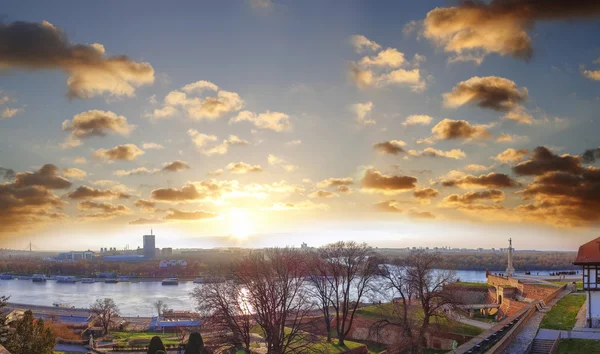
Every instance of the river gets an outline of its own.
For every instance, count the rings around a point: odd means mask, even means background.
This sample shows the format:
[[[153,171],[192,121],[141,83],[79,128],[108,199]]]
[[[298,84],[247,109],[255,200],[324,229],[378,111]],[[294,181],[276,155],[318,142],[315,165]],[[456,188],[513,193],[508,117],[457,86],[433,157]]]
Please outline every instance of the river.
[[[79,308],[86,308],[98,298],[110,297],[115,300],[124,316],[141,316],[148,317],[156,314],[152,304],[160,298],[171,308],[177,310],[194,310],[195,304],[189,293],[198,285],[190,281],[180,281],[179,285],[173,286],[163,286],[160,281],[122,282],[115,284],[108,284],[103,282],[91,283],[58,283],[52,279],[42,283],[34,283],[30,280],[12,279],[14,280],[0,280],[0,295],[11,295],[10,302],[37,305],[50,306],[54,303],[58,303]],[[458,270],[455,275],[463,282],[486,282],[485,271]],[[373,300],[389,301],[391,296],[383,296],[371,297],[366,301]],[[539,271],[541,275],[548,275],[549,271]],[[531,271],[532,275],[536,275],[538,271]]]

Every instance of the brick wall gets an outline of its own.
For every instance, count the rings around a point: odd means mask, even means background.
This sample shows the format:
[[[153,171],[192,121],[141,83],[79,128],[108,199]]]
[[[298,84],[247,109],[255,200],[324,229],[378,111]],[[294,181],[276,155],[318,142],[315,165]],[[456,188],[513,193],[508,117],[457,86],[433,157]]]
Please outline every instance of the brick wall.
[[[505,298],[502,303],[500,309],[503,314],[507,316],[511,316],[529,304],[530,303],[516,301],[511,299]]]
[[[558,289],[554,287],[544,286],[533,284],[521,284],[520,291],[521,289],[521,296],[532,299],[538,300],[542,300],[554,293]]]
[[[509,286],[518,287],[519,283],[517,279],[504,277],[496,276],[488,273],[487,278],[487,284],[495,286]]]

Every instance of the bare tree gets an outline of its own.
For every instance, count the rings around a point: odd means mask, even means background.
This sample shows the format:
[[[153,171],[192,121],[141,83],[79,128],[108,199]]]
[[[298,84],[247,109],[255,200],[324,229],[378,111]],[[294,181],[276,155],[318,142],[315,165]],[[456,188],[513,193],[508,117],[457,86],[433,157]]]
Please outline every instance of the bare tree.
[[[234,344],[241,344],[246,353],[250,353],[251,335],[250,331],[254,323],[253,316],[247,298],[247,290],[240,285],[232,282],[221,282],[217,283],[209,283],[198,286],[191,293],[197,304],[197,308],[200,313],[205,319],[203,326],[213,329],[218,332],[232,332]]]
[[[235,277],[239,284],[247,289],[246,300],[256,323],[260,326],[264,333],[267,346],[267,354],[283,354],[293,352],[298,352],[306,348],[308,335],[301,331],[301,325],[310,308],[310,297],[304,288],[305,262],[303,252],[289,248],[273,248],[251,253],[236,265]]]
[[[182,326],[176,326],[175,328],[175,332],[176,336],[179,341],[180,344],[183,344],[184,341],[187,333],[187,328]]]
[[[377,261],[371,248],[366,243],[346,242],[341,241],[327,245],[320,249],[321,258],[325,261],[327,274],[325,278],[331,288],[331,293],[329,301],[335,312],[335,326],[339,345],[344,345],[344,341],[351,329],[355,314],[361,301],[369,290],[371,283],[377,272]]]
[[[109,333],[110,327],[113,322],[114,317],[119,317],[120,311],[117,305],[112,298],[106,298],[102,299],[98,298],[90,307],[91,312],[96,315],[101,324],[103,328],[105,333]]]
[[[159,317],[167,310],[168,306],[162,299],[160,299],[153,303],[154,308],[157,310],[157,314]]]
[[[312,251],[307,255],[308,271],[309,273],[306,279],[309,285],[309,290],[318,305],[322,315],[327,335],[327,342],[331,342],[331,302],[334,289],[328,279],[329,275],[328,264],[321,256],[320,252],[316,251]]]

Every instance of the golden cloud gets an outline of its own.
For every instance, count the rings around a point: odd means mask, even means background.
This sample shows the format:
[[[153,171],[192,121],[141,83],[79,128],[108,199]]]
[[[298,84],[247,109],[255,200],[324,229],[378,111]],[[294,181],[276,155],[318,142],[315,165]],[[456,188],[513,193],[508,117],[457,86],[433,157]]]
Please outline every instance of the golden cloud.
[[[138,156],[143,155],[145,152],[137,147],[135,144],[125,144],[123,145],[119,145],[113,148],[109,149],[99,149],[94,152],[93,157],[105,160],[106,161],[120,160],[131,161],[135,160]]]

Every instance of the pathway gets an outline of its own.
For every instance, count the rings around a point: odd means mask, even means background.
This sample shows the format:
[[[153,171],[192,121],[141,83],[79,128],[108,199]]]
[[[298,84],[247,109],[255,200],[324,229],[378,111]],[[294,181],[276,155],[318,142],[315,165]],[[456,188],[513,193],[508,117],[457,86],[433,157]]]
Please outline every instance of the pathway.
[[[510,354],[525,353],[530,344],[536,337],[540,323],[545,315],[545,312],[536,311],[536,313],[532,316],[509,346],[504,350],[503,354]],[[554,306],[562,298],[572,292],[568,287],[546,305],[548,309]]]
[[[459,322],[481,328],[485,330],[489,329],[498,323],[490,323],[471,319],[467,317],[463,316],[456,316],[452,319]]]
[[[600,340],[600,332],[596,331],[570,331],[560,330],[540,329],[535,339],[556,339],[560,332],[561,339],[567,339],[572,338],[577,339],[581,339]]]
[[[576,317],[576,322],[574,326],[574,330],[576,328],[586,328],[587,324],[586,318],[587,304],[587,298],[586,300],[580,309]]]

